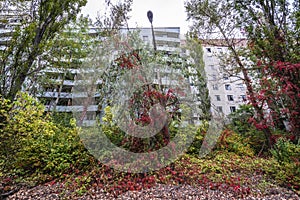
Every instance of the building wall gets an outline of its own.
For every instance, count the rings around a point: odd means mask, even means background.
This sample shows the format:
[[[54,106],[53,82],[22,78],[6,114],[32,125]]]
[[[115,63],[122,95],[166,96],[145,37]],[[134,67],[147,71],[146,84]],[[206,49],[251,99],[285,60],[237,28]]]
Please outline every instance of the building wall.
[[[180,45],[180,27],[156,27],[158,28],[154,28],[154,32],[157,49],[159,51],[164,51],[172,53],[178,51],[179,51]],[[129,31],[134,31],[139,30],[140,32],[140,36],[143,41],[153,47],[153,39],[152,32],[151,28],[132,28],[128,29],[122,29],[121,32],[125,33]]]
[[[205,69],[207,76],[209,93],[211,100],[212,107],[212,111],[215,115],[219,114],[223,114],[226,116],[238,109],[240,105],[245,104],[246,92],[246,88],[242,80],[236,77],[229,77],[225,72],[224,74],[222,68],[220,65],[220,60],[218,56],[222,53],[226,53],[228,50],[226,47],[222,46],[203,45],[204,56],[203,57],[205,64]]]
[[[14,3],[9,0],[0,0],[0,50],[4,50],[7,46],[11,39],[11,36],[13,32],[13,30],[16,26],[20,26],[22,21],[26,20],[27,21],[31,20],[30,19],[30,1],[17,2],[19,3],[12,5]]]

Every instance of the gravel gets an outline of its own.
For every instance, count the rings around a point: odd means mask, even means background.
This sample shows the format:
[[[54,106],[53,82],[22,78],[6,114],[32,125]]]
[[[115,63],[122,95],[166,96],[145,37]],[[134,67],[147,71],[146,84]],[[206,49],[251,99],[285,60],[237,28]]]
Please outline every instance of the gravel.
[[[174,199],[209,200],[211,199],[216,200],[231,200],[235,199],[256,200],[300,200],[300,198],[297,194],[292,191],[285,188],[277,187],[271,188],[264,192],[256,192],[255,196],[251,194],[245,197],[236,197],[233,193],[216,190],[207,189],[203,187],[195,187],[188,185],[178,185],[180,186],[158,184],[152,188],[139,191],[129,191],[117,197],[114,197],[113,194],[106,193],[103,189],[99,188],[92,188],[82,195],[78,195],[78,193],[67,190],[66,191],[61,183],[57,183],[53,185],[41,185],[33,188],[27,189],[25,188],[21,189],[16,193],[8,197],[7,196],[7,200],[12,200],[16,199],[25,200],[36,200],[41,199],[45,200],[72,199],[85,200],[94,199],[101,200],[118,199],[122,200],[131,199],[143,199],[150,200],[169,199],[167,200]]]

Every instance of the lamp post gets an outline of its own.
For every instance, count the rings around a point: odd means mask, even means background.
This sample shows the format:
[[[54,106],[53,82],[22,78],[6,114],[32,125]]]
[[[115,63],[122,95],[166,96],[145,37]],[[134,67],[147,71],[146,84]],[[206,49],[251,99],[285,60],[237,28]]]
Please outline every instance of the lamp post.
[[[154,52],[156,52],[156,44],[154,32],[153,26],[152,21],[153,23],[153,15],[152,11],[149,10],[147,13],[147,17],[148,17],[150,24],[151,22],[151,27],[153,40]]]

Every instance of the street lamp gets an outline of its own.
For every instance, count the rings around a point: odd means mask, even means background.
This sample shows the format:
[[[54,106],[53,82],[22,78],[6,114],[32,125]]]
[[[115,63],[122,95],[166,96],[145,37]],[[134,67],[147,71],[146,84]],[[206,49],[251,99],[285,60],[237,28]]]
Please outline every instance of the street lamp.
[[[156,52],[156,44],[154,32],[153,26],[152,21],[153,23],[153,15],[152,11],[149,10],[147,13],[147,17],[148,17],[150,24],[151,22],[151,27],[153,39],[154,52]]]

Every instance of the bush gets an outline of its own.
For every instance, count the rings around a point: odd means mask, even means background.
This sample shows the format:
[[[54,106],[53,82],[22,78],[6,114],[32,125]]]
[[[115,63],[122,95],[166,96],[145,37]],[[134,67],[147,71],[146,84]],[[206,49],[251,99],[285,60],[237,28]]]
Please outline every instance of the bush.
[[[229,115],[230,123],[231,121],[230,127],[231,129],[240,134],[243,135],[245,134],[254,128],[256,128],[253,126],[248,122],[249,118],[253,117],[254,113],[253,108],[251,105],[241,105],[237,110]]]
[[[119,147],[123,148],[132,152],[138,153],[145,152],[154,151],[161,148],[165,146],[168,142],[164,137],[164,129],[163,129],[159,132],[153,136],[148,138],[140,138],[129,135],[122,131],[113,121],[113,117],[110,106],[105,107],[105,114],[100,125],[101,126],[101,130],[109,139],[112,143]],[[176,120],[172,120],[169,124],[168,129],[170,136],[171,140],[178,132],[178,126],[179,126]]]
[[[256,129],[257,128],[250,123],[249,124],[249,119],[254,116],[253,106],[249,105],[241,105],[239,109],[235,112],[231,113],[229,116],[230,122],[231,122],[228,127],[235,132],[240,135],[243,139],[247,141],[247,142],[253,150],[254,150],[255,154],[259,154],[263,152],[266,148],[267,147],[266,143],[266,139],[264,134],[263,132]]]
[[[222,133],[220,139],[218,143],[217,148],[221,150],[227,150],[227,151],[236,153],[237,155],[246,156],[254,156],[254,152],[253,150],[248,143],[248,141],[239,134],[238,134],[231,130],[227,129],[225,129]]]
[[[289,140],[285,138],[279,138],[273,148],[273,149],[270,150],[273,157],[280,163],[286,162],[287,163],[295,162],[299,163],[300,155],[300,141],[299,139],[298,144],[295,144],[293,143]]]
[[[17,100],[11,103],[7,101],[1,102],[0,116],[6,116],[5,123],[1,124],[2,128],[0,138],[0,145],[2,150],[0,154],[0,157],[2,161],[2,169],[9,173],[15,173],[24,176],[29,176],[35,174],[48,174],[54,176],[59,176],[63,173],[65,173],[73,167],[80,167],[87,166],[92,158],[85,149],[80,140],[74,120],[71,120],[71,127],[66,127],[54,123],[49,115],[44,114],[44,106],[27,94],[22,93],[18,95]],[[8,107],[12,109],[7,109]]]
[[[208,121],[203,121],[201,125],[197,128],[197,131],[194,140],[188,150],[187,153],[191,155],[198,155],[200,151],[203,141],[205,135],[208,129],[209,125]]]
[[[73,118],[73,114],[68,112],[51,112],[51,118],[53,122],[57,125],[63,125],[61,126],[71,128],[74,126],[69,122],[72,122]]]
[[[111,107],[109,106],[108,106],[104,108],[105,114],[102,119],[101,128],[103,132],[109,139],[112,143],[118,146],[120,146],[126,134],[116,126],[113,122],[113,115],[111,111]]]

